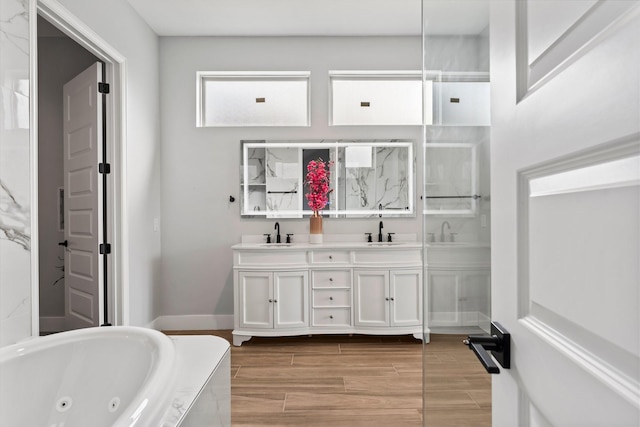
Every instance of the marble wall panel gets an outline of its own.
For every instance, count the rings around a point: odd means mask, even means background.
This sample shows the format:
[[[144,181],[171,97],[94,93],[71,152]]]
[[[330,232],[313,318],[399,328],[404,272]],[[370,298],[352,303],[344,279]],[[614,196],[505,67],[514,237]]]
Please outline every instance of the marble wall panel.
[[[346,168],[346,192],[345,197],[348,210],[371,210],[379,209],[386,210],[390,209],[399,210],[405,209],[408,205],[408,181],[407,158],[408,152],[405,148],[389,147],[377,147],[374,152],[375,158],[372,167]]]
[[[30,117],[29,102],[30,69],[29,50],[29,20],[30,4],[28,0],[0,0],[0,346],[7,345],[31,335],[31,201],[29,121]]]

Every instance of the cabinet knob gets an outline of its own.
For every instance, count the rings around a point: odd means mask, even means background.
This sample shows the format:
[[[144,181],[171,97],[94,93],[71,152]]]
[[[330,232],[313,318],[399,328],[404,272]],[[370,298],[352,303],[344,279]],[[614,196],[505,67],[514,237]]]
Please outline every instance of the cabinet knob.
[[[332,255],[329,255],[329,259],[332,260],[333,259]]]
[[[391,301],[395,301],[394,297],[391,297],[390,299]]]
[[[333,297],[331,295],[329,298],[330,301],[333,301]]]
[[[389,297],[385,297],[385,300],[388,301],[391,299]]]
[[[269,299],[269,302],[272,303],[273,301],[273,299]]]
[[[333,319],[333,315],[330,315],[329,318],[332,319]]]
[[[275,299],[272,301],[275,303],[279,302]]]
[[[331,276],[329,279],[330,282],[333,282],[333,278]]]

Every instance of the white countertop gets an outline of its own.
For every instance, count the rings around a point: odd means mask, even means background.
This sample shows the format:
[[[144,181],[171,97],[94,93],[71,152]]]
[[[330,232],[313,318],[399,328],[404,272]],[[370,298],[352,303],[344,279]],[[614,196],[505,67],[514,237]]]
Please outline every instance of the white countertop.
[[[320,244],[311,244],[308,240],[308,235],[294,235],[292,243],[265,243],[265,237],[261,235],[248,235],[242,237],[242,242],[232,246],[232,250],[302,250],[359,249],[414,249],[423,247],[422,242],[417,240],[417,234],[395,234],[392,242],[376,242],[376,236],[373,236],[373,242],[366,242],[366,236],[356,235],[323,235],[324,242]],[[426,249],[481,248],[488,248],[490,244],[482,242],[430,242],[425,244]],[[286,236],[282,235],[283,241]]]

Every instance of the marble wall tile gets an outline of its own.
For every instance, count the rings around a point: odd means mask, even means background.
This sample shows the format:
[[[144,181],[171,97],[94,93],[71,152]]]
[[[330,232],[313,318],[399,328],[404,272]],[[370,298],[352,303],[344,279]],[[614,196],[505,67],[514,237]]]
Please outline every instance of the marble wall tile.
[[[372,167],[346,168],[346,201],[347,209],[354,210],[396,209],[401,210],[408,206],[408,181],[407,158],[408,152],[405,148],[391,147],[378,147],[375,151],[375,160]]]
[[[0,346],[10,344],[31,335],[31,283],[30,264],[31,236],[30,221],[31,215],[29,121],[29,80],[30,76],[29,45],[29,0],[0,0]]]

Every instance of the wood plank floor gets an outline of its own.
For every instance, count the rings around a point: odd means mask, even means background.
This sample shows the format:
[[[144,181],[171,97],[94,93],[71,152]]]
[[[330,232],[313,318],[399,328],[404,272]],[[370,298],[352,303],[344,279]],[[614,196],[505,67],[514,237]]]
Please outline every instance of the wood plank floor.
[[[425,346],[424,357],[421,343],[410,336],[381,337],[356,335],[273,338],[254,338],[240,347],[232,347],[231,362],[232,426],[330,426],[334,427],[375,426],[421,426],[423,422],[423,392],[426,397],[424,404],[427,427],[491,426],[491,379],[471,352],[462,343],[463,335],[432,335],[432,342]],[[231,331],[180,331],[167,334],[208,334],[222,336],[231,342]],[[426,381],[423,391],[423,373]]]

